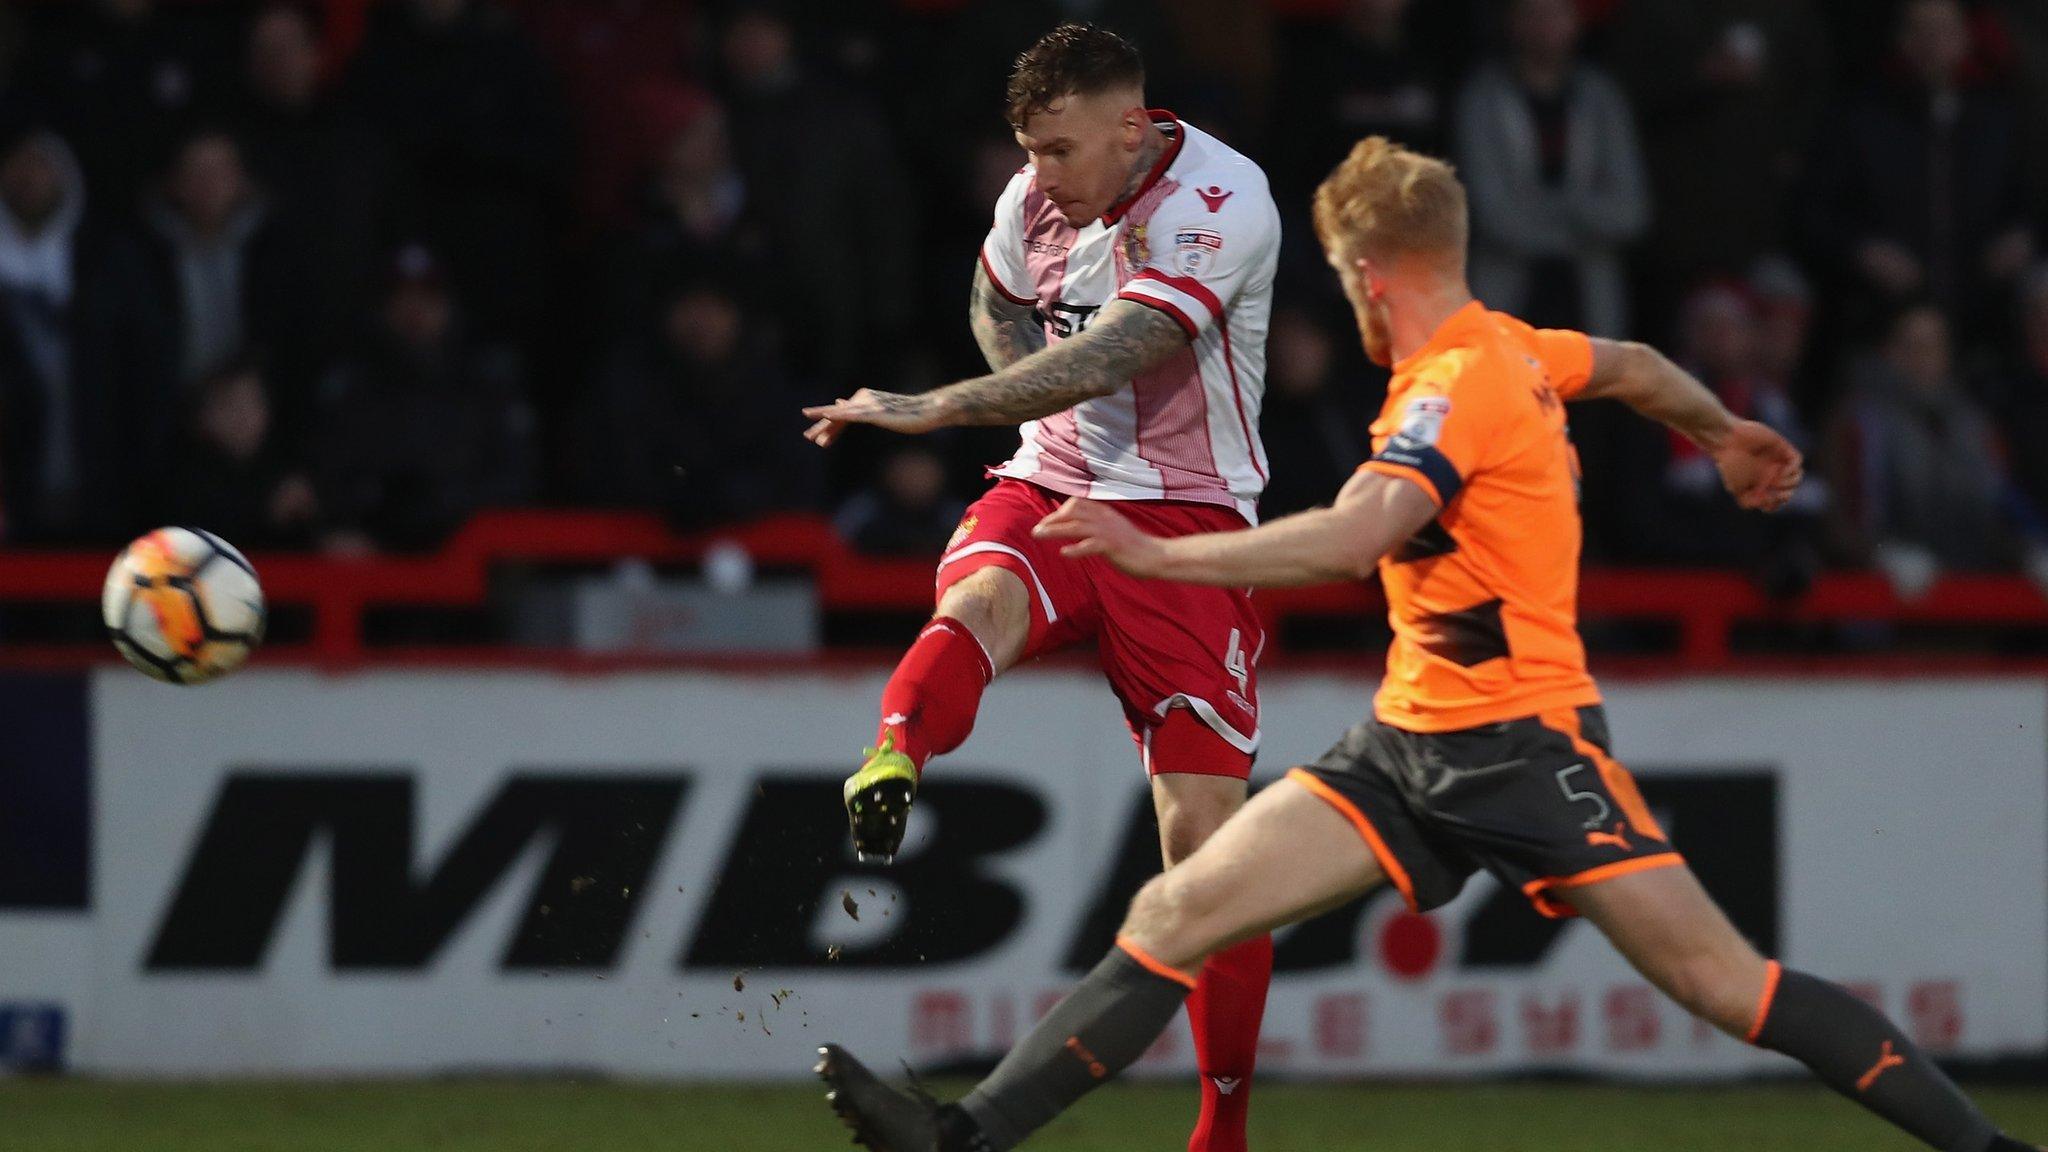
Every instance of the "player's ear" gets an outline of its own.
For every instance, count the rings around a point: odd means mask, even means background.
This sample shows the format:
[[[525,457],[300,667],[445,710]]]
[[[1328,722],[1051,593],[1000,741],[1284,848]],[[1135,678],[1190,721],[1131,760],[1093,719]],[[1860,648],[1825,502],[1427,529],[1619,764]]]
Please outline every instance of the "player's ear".
[[[1135,102],[1128,105],[1122,115],[1121,126],[1122,142],[1126,150],[1135,152],[1141,147],[1146,130],[1150,127],[1150,117],[1141,95],[1134,97]]]
[[[1378,299],[1384,292],[1384,281],[1377,274],[1372,262],[1364,257],[1357,257],[1352,263],[1351,273],[1355,278],[1362,296],[1368,299]]]

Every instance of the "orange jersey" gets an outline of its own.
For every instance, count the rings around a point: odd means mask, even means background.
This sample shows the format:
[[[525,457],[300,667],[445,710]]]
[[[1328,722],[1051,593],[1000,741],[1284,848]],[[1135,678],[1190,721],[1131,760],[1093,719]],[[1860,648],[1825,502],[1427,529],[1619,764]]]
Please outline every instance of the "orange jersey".
[[[1436,520],[1397,547],[1379,563],[1394,637],[1374,712],[1388,726],[1420,732],[1450,731],[1599,702],[1576,625],[1577,578],[1581,546],[1577,459],[1567,435],[1563,401],[1583,388],[1592,370],[1592,343],[1580,332],[1537,329],[1475,301],[1451,315],[1420,350],[1396,364],[1384,409],[1372,427],[1374,457],[1362,467],[1418,483],[1442,508]]]

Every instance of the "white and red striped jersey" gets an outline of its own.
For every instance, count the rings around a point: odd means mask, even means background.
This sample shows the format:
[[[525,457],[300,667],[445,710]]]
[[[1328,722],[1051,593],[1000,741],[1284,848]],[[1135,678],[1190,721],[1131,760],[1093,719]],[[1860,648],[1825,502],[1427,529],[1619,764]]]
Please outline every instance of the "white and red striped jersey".
[[[1265,347],[1280,238],[1279,216],[1262,169],[1212,136],[1155,109],[1153,122],[1170,137],[1166,150],[1134,194],[1083,228],[1072,227],[1040,190],[1029,165],[1013,178],[1000,199],[980,259],[997,289],[1014,302],[1036,307],[1050,343],[1080,332],[1112,298],[1158,308],[1179,322],[1190,338],[1189,347],[1120,390],[1021,426],[1021,450],[992,474],[1023,479],[1061,493],[1113,500],[1175,500],[1228,505],[1254,522],[1256,501],[1266,482],[1267,463],[1257,431],[1264,386]]]

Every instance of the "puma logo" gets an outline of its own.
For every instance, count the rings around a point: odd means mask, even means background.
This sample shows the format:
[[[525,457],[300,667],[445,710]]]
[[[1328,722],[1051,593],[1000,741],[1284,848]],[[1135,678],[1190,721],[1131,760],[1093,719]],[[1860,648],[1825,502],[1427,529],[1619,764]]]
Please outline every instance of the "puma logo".
[[[1891,1041],[1887,1040],[1882,1043],[1880,1055],[1876,1063],[1857,1080],[1856,1085],[1859,1092],[1867,1092],[1881,1075],[1887,1070],[1904,1064],[1906,1059],[1894,1053]]]
[[[1231,1095],[1237,1086],[1242,1083],[1242,1078],[1236,1077],[1215,1076],[1211,1078],[1220,1093],[1225,1096]]]
[[[1625,834],[1625,822],[1616,822],[1613,832],[1599,831],[1590,831],[1586,833],[1586,841],[1589,846],[1610,846],[1625,852],[1632,851],[1632,846]]]
[[[1084,1063],[1092,1077],[1099,1080],[1108,1078],[1108,1068],[1075,1036],[1071,1036],[1064,1042],[1064,1048]]]

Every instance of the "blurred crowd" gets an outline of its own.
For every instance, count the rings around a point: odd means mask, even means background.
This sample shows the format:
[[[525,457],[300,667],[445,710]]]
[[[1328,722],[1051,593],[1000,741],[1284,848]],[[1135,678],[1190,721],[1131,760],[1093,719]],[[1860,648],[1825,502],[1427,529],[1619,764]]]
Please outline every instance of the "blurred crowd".
[[[1361,458],[1385,377],[1366,363],[1304,218],[1311,189],[1357,137],[1377,132],[1455,160],[1473,196],[1473,287],[1486,302],[1538,323],[1657,342],[1740,413],[1773,424],[1808,450],[1810,478],[1790,513],[1770,519],[1737,514],[1696,447],[1599,403],[1574,410],[1593,560],[1739,567],[1788,594],[1825,566],[1878,566],[1909,593],[1948,569],[2025,571],[2048,585],[2048,172],[2048,5],[2028,0],[1002,0],[44,0],[0,7],[0,543],[104,546],[161,519],[201,523],[246,546],[356,553],[431,549],[476,509],[513,503],[651,508],[694,528],[790,509],[826,512],[856,546],[879,553],[935,553],[1011,434],[983,429],[908,441],[870,434],[822,454],[801,440],[800,406],[866,386],[918,391],[982,370],[964,321],[969,275],[997,193],[1022,159],[999,111],[1008,61],[1061,18],[1093,19],[1127,34],[1146,52],[1152,98],[1263,162],[1288,221],[1263,428],[1273,468],[1268,515],[1326,501]]]

